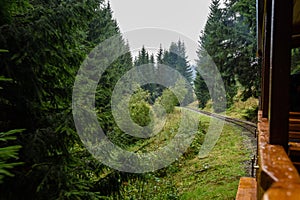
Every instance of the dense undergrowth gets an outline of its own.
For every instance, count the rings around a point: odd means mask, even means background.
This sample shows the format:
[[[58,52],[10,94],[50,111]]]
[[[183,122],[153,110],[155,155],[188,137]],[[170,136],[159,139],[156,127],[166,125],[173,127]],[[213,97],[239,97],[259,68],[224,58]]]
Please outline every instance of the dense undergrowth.
[[[225,123],[221,136],[213,150],[210,152],[209,156],[203,159],[199,159],[197,155],[203,142],[210,120],[208,117],[191,112],[190,114],[200,119],[199,128],[192,143],[185,153],[168,167],[150,173],[140,174],[131,174],[131,178],[121,181],[119,190],[106,199],[199,199],[234,199],[240,177],[246,175],[245,165],[245,161],[250,159],[250,151],[244,147],[243,142],[245,138],[240,134],[241,130]],[[173,114],[169,114],[164,129],[154,137],[146,141],[147,145],[139,151],[150,151],[164,145],[176,134],[180,117],[180,110],[176,110]],[[142,142],[140,145],[144,145]]]
[[[226,110],[226,112],[220,113],[218,114],[223,114],[234,118],[241,119],[253,122],[256,122],[257,120],[258,103],[258,99],[253,97],[251,97],[244,101],[243,102],[240,98],[236,98],[232,105]],[[203,109],[204,111],[213,112],[213,106],[211,100],[210,100]],[[193,102],[193,103],[189,105],[189,107],[196,108],[198,108],[198,102]]]

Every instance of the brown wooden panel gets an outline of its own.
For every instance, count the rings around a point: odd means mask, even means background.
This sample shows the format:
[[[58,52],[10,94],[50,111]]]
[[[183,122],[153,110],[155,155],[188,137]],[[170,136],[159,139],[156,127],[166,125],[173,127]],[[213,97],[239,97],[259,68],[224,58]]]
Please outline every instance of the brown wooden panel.
[[[262,147],[261,147],[259,151],[261,172],[260,183],[263,189],[266,190],[270,187],[272,183],[280,181],[284,181],[288,182],[295,181],[300,181],[298,172],[289,158],[282,146],[276,145],[270,145],[268,144]]]
[[[272,0],[271,33],[271,43],[270,66],[270,91],[269,108],[270,144],[282,145],[287,152],[288,149],[288,128],[289,106],[289,78],[290,74],[291,52],[292,19],[293,7],[293,1]]]
[[[243,178],[240,178],[238,189],[236,196],[236,200],[256,200],[257,198],[257,183],[255,178],[245,177],[241,177]]]
[[[264,200],[299,200],[300,198],[300,183],[298,182],[293,182],[288,184],[285,182],[276,182],[278,183],[274,183],[270,189],[264,194],[263,199]]]
[[[297,170],[290,159],[285,151],[282,146],[276,145],[271,145],[268,143],[269,139],[269,127],[267,118],[262,118],[262,113],[263,112],[259,111],[258,116],[258,160],[259,168],[257,172],[257,183],[258,199],[261,199],[264,193],[270,188],[273,183],[280,181],[285,181],[287,185],[291,182],[300,182],[300,178]]]

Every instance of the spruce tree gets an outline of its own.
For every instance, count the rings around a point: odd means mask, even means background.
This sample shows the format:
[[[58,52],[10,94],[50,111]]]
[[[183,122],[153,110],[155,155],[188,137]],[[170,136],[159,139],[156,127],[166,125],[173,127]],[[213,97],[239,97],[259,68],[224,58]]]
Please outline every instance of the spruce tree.
[[[85,57],[97,44],[114,35],[119,35],[121,44],[128,48],[122,39],[116,23],[112,18],[110,7],[104,4],[102,0],[95,0],[84,2],[72,1],[47,1],[36,0],[26,2],[28,7],[13,1],[7,2],[8,14],[1,12],[0,35],[0,47],[9,51],[0,55],[0,77],[6,77],[14,81],[2,83],[0,92],[1,96],[0,106],[3,108],[0,120],[3,132],[19,129],[25,129],[22,133],[18,133],[16,140],[11,141],[16,150],[21,146],[18,162],[24,163],[14,170],[15,177],[7,177],[3,179],[4,183],[0,185],[1,198],[6,199],[98,199],[102,191],[98,188],[102,180],[100,176],[104,166],[94,159],[83,146],[75,130],[71,109],[72,101],[72,89],[77,71]],[[109,81],[114,82],[131,66],[131,57],[129,53],[114,62],[101,79],[99,89],[96,95],[97,112],[101,113],[98,117],[110,125],[104,126],[106,130],[113,124],[107,99],[111,94],[112,86]],[[11,156],[15,156],[15,151],[11,151]],[[6,14],[6,18],[1,17]]]
[[[173,42],[171,44],[168,52],[165,52],[163,60],[165,60],[164,63],[165,64],[173,68],[179,72],[182,76],[186,78],[189,83],[192,83],[192,69],[188,61],[188,57],[186,55],[186,51],[184,43],[179,40],[178,39],[177,43]]]
[[[232,105],[234,96],[237,94],[237,83],[238,81],[243,88],[239,88],[242,92],[243,99],[246,99],[251,96],[258,96],[258,91],[260,78],[259,73],[259,66],[255,57],[256,46],[255,37],[256,32],[255,27],[255,2],[243,0],[233,0],[225,1],[225,8],[220,8],[220,0],[213,0],[210,6],[210,13],[203,32],[200,37],[199,44],[198,56],[200,63],[205,50],[210,55],[221,74],[225,87],[228,106]]]
[[[214,81],[214,78],[218,72],[214,71],[214,64],[215,64],[220,73],[225,84],[226,89],[232,85],[226,84],[226,78],[223,73],[225,67],[223,66],[224,60],[223,53],[223,49],[220,44],[225,41],[223,33],[224,28],[222,20],[223,14],[222,10],[220,8],[220,0],[213,0],[210,6],[210,11],[204,30],[200,36],[199,45],[197,52],[198,57],[197,64],[198,73],[196,75],[195,88],[195,92],[201,107],[205,106],[208,100],[209,92],[206,88],[208,88],[211,90],[211,94],[218,94],[219,87],[217,81]],[[204,80],[211,80],[206,84]],[[219,108],[214,107],[215,111]]]
[[[228,65],[234,66],[234,72],[239,83],[243,86],[242,91],[242,96],[244,100],[252,96],[258,97],[259,93],[260,79],[260,67],[256,58],[256,4],[254,1],[240,0],[231,0],[226,3],[226,19],[227,23],[232,24],[228,27],[230,28],[229,37],[231,40],[231,55],[228,59]]]

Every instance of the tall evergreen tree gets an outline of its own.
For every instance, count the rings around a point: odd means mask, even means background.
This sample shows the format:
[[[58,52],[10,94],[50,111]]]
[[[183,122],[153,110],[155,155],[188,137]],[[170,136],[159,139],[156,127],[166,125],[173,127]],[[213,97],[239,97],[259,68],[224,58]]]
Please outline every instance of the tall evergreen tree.
[[[213,92],[210,94],[218,94],[219,87],[217,82],[213,80],[218,72],[214,72],[214,63],[220,72],[225,85],[226,89],[232,86],[227,79],[228,77],[224,75],[223,71],[226,69],[224,65],[224,50],[221,45],[221,44],[226,42],[226,39],[224,37],[224,25],[222,20],[223,18],[223,12],[220,8],[220,0],[212,0],[210,7],[210,12],[203,32],[200,37],[199,43],[199,47],[197,51],[198,58],[197,63],[197,68],[202,72],[196,74],[196,81],[194,82],[195,86],[196,92],[195,92],[200,103],[200,108],[207,104],[209,93],[209,91],[205,88],[209,88]],[[212,80],[210,85],[203,80]],[[215,111],[218,109],[214,107]],[[206,76],[205,79],[203,76]]]
[[[232,105],[234,96],[237,94],[237,81],[243,86],[242,90],[243,92],[242,97],[246,99],[251,96],[258,96],[259,80],[259,67],[255,58],[256,45],[255,40],[255,2],[251,2],[243,0],[231,0],[225,1],[225,8],[221,9],[219,0],[213,0],[210,6],[210,13],[203,32],[200,37],[198,55],[199,60],[198,67],[202,67],[200,65],[201,61],[206,55],[205,51],[209,54],[220,72],[225,86],[228,106]],[[204,95],[208,92],[203,91]]]
[[[258,97],[259,93],[260,77],[260,67],[256,59],[256,4],[254,1],[238,0],[228,0],[225,5],[226,5],[226,21],[231,24],[230,29],[228,32],[231,43],[230,47],[231,51],[231,55],[228,59],[228,65],[234,66],[234,71],[236,75],[237,79],[243,87],[243,91],[242,96],[244,100],[252,96]]]
[[[179,40],[178,41],[177,43],[173,42],[171,44],[168,52],[165,52],[163,60],[164,60],[164,64],[168,65],[168,66],[172,67],[178,71],[181,75],[185,77],[189,83],[192,83],[192,69],[187,59],[188,59],[186,55],[186,51],[184,43]]]
[[[1,198],[6,199],[97,199],[102,191],[98,188],[101,183],[100,175],[103,166],[94,159],[84,148],[76,133],[71,111],[72,89],[76,73],[87,53],[100,42],[116,34],[120,36],[120,42],[126,45],[122,39],[115,21],[112,19],[110,7],[105,5],[103,0],[94,0],[81,2],[65,0],[59,1],[51,0],[46,3],[42,0],[28,1],[25,7],[17,1],[6,2],[6,7],[11,9],[4,13],[1,6],[0,41],[0,49],[7,49],[8,53],[0,53],[0,76],[6,77],[13,80],[2,84],[0,104],[1,110],[0,120],[2,131],[12,130],[21,128],[26,130],[18,134],[14,143],[16,147],[22,146],[18,162],[25,163],[14,170],[15,177],[11,178],[4,177],[4,183],[0,185]],[[131,54],[127,54],[112,64],[112,65],[103,76],[96,96],[99,113],[109,113],[107,98],[106,94],[111,95],[111,85],[105,81],[112,81],[112,78],[120,77],[127,67],[131,66]],[[102,115],[108,121],[112,120],[111,115]]]
[[[199,107],[203,109],[206,105],[206,104],[210,98],[209,92],[206,84],[204,80],[199,72],[196,72],[196,77],[194,81],[195,93],[199,103]]]

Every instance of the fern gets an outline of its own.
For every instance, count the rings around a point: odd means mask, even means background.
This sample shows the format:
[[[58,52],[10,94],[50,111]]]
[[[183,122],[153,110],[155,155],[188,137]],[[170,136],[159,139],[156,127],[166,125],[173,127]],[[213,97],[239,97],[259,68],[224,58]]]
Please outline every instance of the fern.
[[[0,135],[0,183],[2,183],[4,177],[7,176],[11,176],[9,177],[15,176],[8,170],[10,170],[16,166],[22,164],[21,162],[14,162],[14,160],[18,159],[18,152],[21,147],[20,145],[10,145],[9,141],[12,141],[16,139],[16,138],[15,134],[23,131],[23,129],[15,129],[17,130],[13,130],[6,132],[1,132]]]

